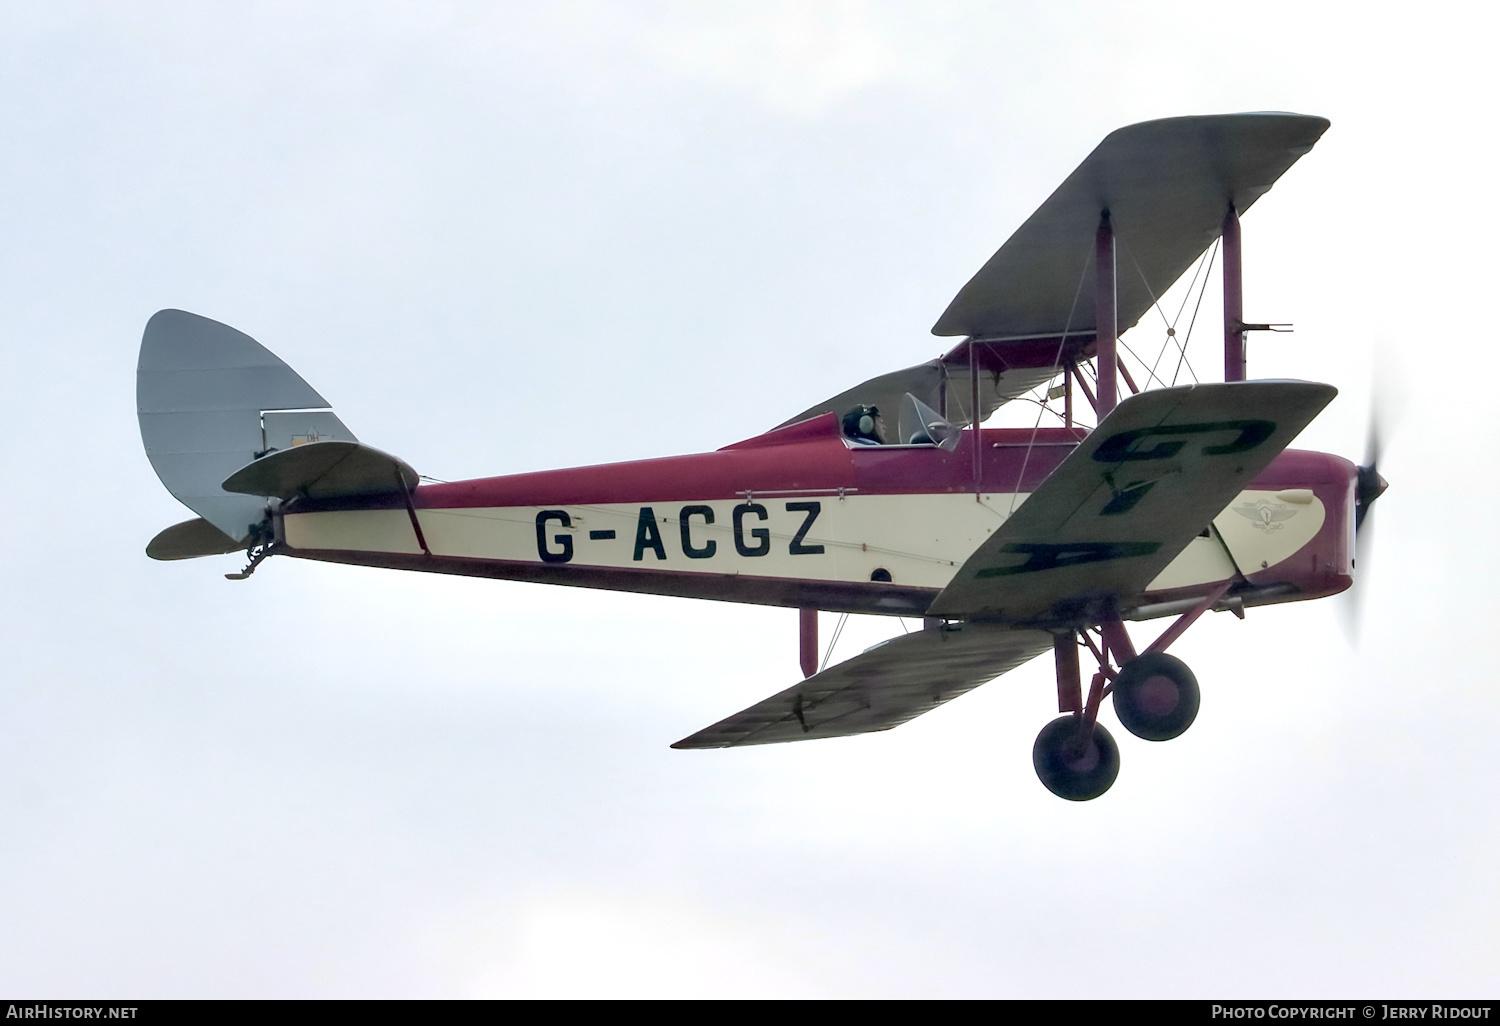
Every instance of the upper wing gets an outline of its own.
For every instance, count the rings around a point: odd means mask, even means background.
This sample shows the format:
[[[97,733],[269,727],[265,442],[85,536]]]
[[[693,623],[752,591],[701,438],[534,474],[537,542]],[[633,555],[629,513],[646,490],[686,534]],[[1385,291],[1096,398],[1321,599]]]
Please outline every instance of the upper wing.
[[[1145,392],[1123,401],[970,557],[928,610],[933,616],[995,616],[1009,622],[1069,622],[1091,618],[1100,603],[1131,601],[1337,394],[1331,385],[1292,381],[1253,381],[1196,385]]]
[[[1091,356],[1095,330],[1093,250],[1101,210],[1109,210],[1118,246],[1117,305],[1119,329],[1130,328],[1220,234],[1228,205],[1243,213],[1320,137],[1330,123],[1322,118],[1282,113],[1252,113],[1165,119],[1124,127],[1110,134],[1011,237],[957,295],[932,330],[936,335],[972,335],[975,344],[962,344],[937,360],[872,378],[789,419],[782,426],[828,412],[841,415],[861,402],[892,412],[906,392],[943,413],[956,428],[983,421],[996,407],[1053,378],[1065,363]],[[972,363],[980,369],[978,417],[973,410]]]
[[[1309,151],[1330,124],[1323,118],[1285,113],[1251,113],[1162,119],[1121,128],[1109,135],[960,291],[932,329],[934,334],[1030,339],[1062,332],[1094,333],[1092,253],[1101,211],[1108,209],[1118,245],[1117,297],[1120,330],[1132,326],[1220,233],[1229,203],[1242,214],[1303,154]]]
[[[1016,629],[980,624],[948,624],[941,628],[916,632],[889,640],[674,744],[673,748],[717,748],[840,736],[890,729],[967,692],[1053,647],[1053,636],[1045,631]]]

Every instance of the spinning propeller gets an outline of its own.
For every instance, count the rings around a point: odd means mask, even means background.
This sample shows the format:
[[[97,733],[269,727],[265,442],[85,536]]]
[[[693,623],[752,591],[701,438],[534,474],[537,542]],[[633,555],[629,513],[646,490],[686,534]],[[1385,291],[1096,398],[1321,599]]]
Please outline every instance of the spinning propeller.
[[[1384,429],[1384,419],[1381,414],[1381,405],[1378,401],[1372,404],[1367,431],[1367,439],[1364,463],[1357,467],[1354,516],[1355,522],[1355,541],[1354,582],[1350,589],[1348,603],[1348,621],[1351,634],[1357,638],[1362,602],[1363,583],[1369,570],[1374,524],[1371,515],[1373,504],[1387,489],[1388,483],[1378,472]]]

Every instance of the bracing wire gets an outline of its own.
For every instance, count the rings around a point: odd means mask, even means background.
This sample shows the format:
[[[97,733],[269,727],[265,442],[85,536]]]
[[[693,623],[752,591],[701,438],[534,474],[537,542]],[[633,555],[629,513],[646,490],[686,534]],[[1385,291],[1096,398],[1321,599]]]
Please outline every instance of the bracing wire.
[[[1213,262],[1219,247],[1217,240],[1209,256],[1208,266],[1204,274],[1198,297],[1185,338],[1178,343],[1180,354],[1177,367],[1173,375],[1172,384],[1175,385],[1185,364],[1195,383],[1198,379],[1190,364],[1186,360],[1186,351],[1187,345],[1190,340],[1207,286]]]
[[[1179,360],[1173,376],[1172,385],[1176,383],[1186,359],[1186,338],[1178,342],[1176,335],[1176,327],[1196,286],[1198,290],[1198,299],[1194,310],[1193,323],[1205,293],[1212,267],[1220,242],[1216,239],[1212,248],[1197,261],[1191,278],[1175,317],[1168,321],[1157,297],[1138,262],[1126,244],[1121,243],[1153,301],[1152,306],[1162,318],[1167,330],[1167,337],[1154,363],[1148,369],[1142,358],[1122,342],[1126,350],[1146,370],[1148,381],[1153,380],[1163,385],[1168,384],[1157,374],[1157,369],[1166,354],[1169,345],[1176,344],[1179,350]],[[1189,363],[1187,369],[1196,382],[1197,378]],[[1192,326],[1191,322],[1187,334],[1191,336]],[[1201,274],[1202,285],[1198,286]]]
[[[1065,343],[1071,329],[1071,324],[1074,317],[1081,292],[1089,267],[1089,263],[1086,259],[1076,287],[1069,314],[1053,360],[1054,367],[1060,362]],[[1041,406],[1031,432],[1027,447],[1012,495],[1009,513],[1015,513],[1016,501],[1039,429],[1043,411],[1048,408],[1044,404],[1038,404]],[[976,445],[979,442],[976,423]]]
[[[1148,368],[1142,358],[1121,339],[1118,344],[1131,356],[1134,357],[1136,361],[1146,371],[1148,383],[1153,380],[1165,388],[1166,384],[1155,372],[1155,364]],[[1161,358],[1158,357],[1158,364]]]
[[[819,672],[826,668],[836,645],[850,614],[846,612],[841,614],[829,643],[829,644],[819,668]]]
[[[1172,323],[1167,321],[1166,315],[1160,306],[1159,300],[1144,272],[1125,240],[1116,238],[1120,246],[1125,250],[1152,300],[1152,305],[1157,311],[1168,328],[1173,327]]]
[[[1034,446],[1035,441],[1046,406],[1039,404],[1040,408],[1029,438],[1028,444],[1012,495],[1009,512],[1014,513],[1016,506],[1016,501],[1022,485],[1027,464]]]
[[[1211,270],[1213,255],[1216,251],[1219,243],[1216,241],[1212,250],[1200,257],[1192,278],[1180,304],[1177,314],[1172,320],[1171,327],[1175,328],[1180,319],[1188,301],[1192,295],[1193,289],[1197,284],[1200,272],[1205,272],[1205,261]]]
[[[1161,342],[1161,350],[1151,368],[1149,375],[1164,384],[1157,372],[1167,355],[1167,348],[1177,345],[1181,351],[1178,339],[1178,324],[1182,319],[1182,311],[1188,308],[1188,300],[1193,299],[1193,291],[1199,283],[1199,276],[1212,259],[1212,251],[1205,251],[1193,268],[1193,278],[1188,279],[1188,288],[1182,295],[1182,302],[1178,304],[1178,313],[1167,326],[1167,338]],[[1219,243],[1214,243],[1216,250]]]
[[[1027,403],[1039,406],[1045,412],[1050,412],[1061,421],[1063,420],[1063,415],[1049,405],[1050,400],[1040,399],[1031,394],[1014,397],[1011,402]],[[1033,389],[1033,393],[1037,391],[1037,389]],[[1037,386],[1038,389],[1043,386]]]

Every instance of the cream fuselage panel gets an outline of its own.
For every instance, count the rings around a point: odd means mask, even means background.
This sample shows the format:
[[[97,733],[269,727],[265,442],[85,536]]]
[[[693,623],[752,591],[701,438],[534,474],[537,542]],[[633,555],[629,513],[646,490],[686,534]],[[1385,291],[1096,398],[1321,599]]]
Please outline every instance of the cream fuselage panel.
[[[1276,491],[1242,491],[1234,502],[1215,518],[1214,524],[1242,572],[1252,574],[1287,560],[1315,538],[1326,520],[1326,506],[1308,489],[1287,489]]]
[[[755,496],[751,499],[527,507],[424,509],[416,513],[432,555],[457,558],[846,582],[868,581],[882,568],[897,585],[937,589],[945,587],[959,566],[1026,496],[951,494]],[[1238,559],[1274,565],[1311,540],[1324,519],[1321,502],[1283,503],[1273,493],[1245,492],[1215,522],[1227,538],[1198,537],[1151,583],[1150,592],[1224,581],[1235,573],[1224,542]],[[285,541],[294,549],[418,555],[421,551],[405,509],[293,513],[284,517]],[[1288,506],[1304,515],[1285,517]],[[1252,520],[1242,510],[1256,510]]]
[[[895,584],[941,589],[966,557],[1005,519],[1013,496],[984,495],[981,503],[971,494],[755,496],[751,499],[490,508],[424,509],[416,512],[432,555],[464,558],[832,581],[869,581],[876,570],[885,569]],[[285,538],[293,549],[421,553],[404,509],[293,514],[285,516]]]

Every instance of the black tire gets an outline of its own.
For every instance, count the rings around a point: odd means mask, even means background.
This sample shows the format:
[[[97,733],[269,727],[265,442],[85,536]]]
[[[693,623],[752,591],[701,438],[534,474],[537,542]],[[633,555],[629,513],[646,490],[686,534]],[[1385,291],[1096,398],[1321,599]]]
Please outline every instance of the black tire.
[[[1200,706],[1200,690],[1194,674],[1181,660],[1163,653],[1149,653],[1126,662],[1113,685],[1112,694],[1115,712],[1121,724],[1135,736],[1152,741],[1165,741],[1179,736],[1194,722]]]
[[[1079,745],[1080,718],[1070,714],[1060,717],[1047,724],[1038,735],[1033,750],[1033,763],[1039,779],[1052,793],[1071,801],[1087,801],[1102,795],[1112,786],[1119,772],[1120,758],[1117,745],[1102,724],[1095,723],[1088,739]]]

